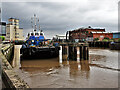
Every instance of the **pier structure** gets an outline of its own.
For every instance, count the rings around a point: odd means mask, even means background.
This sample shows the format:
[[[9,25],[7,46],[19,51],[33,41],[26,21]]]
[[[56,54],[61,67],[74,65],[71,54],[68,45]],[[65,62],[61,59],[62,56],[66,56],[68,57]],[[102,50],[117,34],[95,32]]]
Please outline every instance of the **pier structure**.
[[[89,60],[89,52],[88,43],[70,43],[66,42],[68,43],[60,43],[62,52],[62,60],[71,60],[78,61],[85,60]]]

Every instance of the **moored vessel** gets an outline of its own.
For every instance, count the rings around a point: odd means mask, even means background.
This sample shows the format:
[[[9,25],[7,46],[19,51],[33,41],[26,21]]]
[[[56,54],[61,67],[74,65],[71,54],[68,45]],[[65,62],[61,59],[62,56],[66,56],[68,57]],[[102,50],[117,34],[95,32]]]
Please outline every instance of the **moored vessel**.
[[[40,26],[39,24],[39,28],[37,28],[37,26],[39,22],[39,20],[36,16],[35,14],[33,18],[31,18],[31,20],[33,31],[28,33],[26,38],[26,42],[22,45],[21,52],[23,58],[46,58],[57,57],[59,54],[59,50],[60,48],[58,43],[55,43],[48,39],[46,39],[44,34],[42,30],[41,29],[40,31]],[[34,24],[33,22],[34,20]],[[39,29],[38,31],[37,29],[38,29]]]

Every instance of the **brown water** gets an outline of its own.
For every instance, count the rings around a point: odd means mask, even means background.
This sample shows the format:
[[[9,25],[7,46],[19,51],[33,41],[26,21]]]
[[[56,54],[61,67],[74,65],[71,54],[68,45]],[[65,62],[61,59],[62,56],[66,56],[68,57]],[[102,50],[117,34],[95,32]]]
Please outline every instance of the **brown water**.
[[[118,65],[118,51],[112,51],[108,49],[91,49],[89,50],[90,54],[90,60],[88,61],[83,61],[79,62],[75,61],[63,61],[58,58],[47,59],[33,60],[22,60],[21,63],[21,69],[15,69],[19,71],[20,72],[17,72],[21,77],[23,79],[28,83],[31,88],[117,88],[118,86],[118,70],[119,72]]]

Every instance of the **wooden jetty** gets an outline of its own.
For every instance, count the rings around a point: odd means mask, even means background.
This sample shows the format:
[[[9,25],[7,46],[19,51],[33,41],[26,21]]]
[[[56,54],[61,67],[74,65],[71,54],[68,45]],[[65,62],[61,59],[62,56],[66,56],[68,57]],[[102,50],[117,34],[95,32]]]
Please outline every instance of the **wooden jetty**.
[[[62,60],[76,60],[74,61],[81,60],[89,60],[89,52],[88,43],[74,43],[66,42],[64,43],[60,43],[62,50]]]

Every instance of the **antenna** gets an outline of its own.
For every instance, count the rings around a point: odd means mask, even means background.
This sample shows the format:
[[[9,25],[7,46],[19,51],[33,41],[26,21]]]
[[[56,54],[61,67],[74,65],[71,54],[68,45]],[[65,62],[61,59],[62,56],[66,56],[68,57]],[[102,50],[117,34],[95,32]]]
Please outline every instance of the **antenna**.
[[[39,20],[38,18],[39,30],[40,32],[40,27]]]
[[[35,16],[31,18],[31,23],[33,30],[33,32],[36,32],[37,30],[37,25],[39,24],[39,20],[37,16],[36,15],[36,14],[33,15]],[[40,24],[38,29],[40,30]]]
[[[39,32],[40,30],[40,24],[39,26]]]
[[[33,18],[31,16],[31,23],[32,29],[34,29],[33,24]]]
[[[37,29],[37,25],[36,21],[37,17],[36,19],[36,14],[34,14],[34,21],[35,27],[34,31],[38,30]]]

